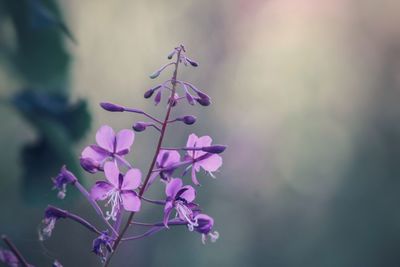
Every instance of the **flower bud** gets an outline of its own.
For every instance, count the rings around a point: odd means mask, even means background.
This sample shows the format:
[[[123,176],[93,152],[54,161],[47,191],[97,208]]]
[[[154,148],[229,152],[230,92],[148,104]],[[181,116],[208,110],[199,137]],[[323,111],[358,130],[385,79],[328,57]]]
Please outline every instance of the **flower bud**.
[[[211,102],[209,98],[195,98],[195,99],[200,105],[204,106],[208,106],[212,103]]]
[[[153,73],[149,76],[151,79],[155,79],[156,78],[160,75],[161,71],[159,70]]]
[[[187,93],[186,94],[186,98],[188,102],[190,105],[194,105],[195,103],[193,98],[191,94]]]
[[[160,103],[161,99],[161,91],[159,91],[155,97],[154,99],[155,105],[158,105]]]
[[[190,64],[190,65],[194,67],[198,67],[198,63],[186,57],[186,59]]]
[[[105,110],[112,112],[123,112],[125,110],[124,107],[110,103],[106,102],[102,102],[101,104],[100,102],[100,106]]]
[[[148,125],[147,123],[143,122],[137,122],[131,127],[137,132],[141,132],[145,130]]]
[[[219,154],[225,151],[226,147],[227,146],[219,145],[215,145],[211,146],[203,147],[201,149],[202,151],[214,154]]]
[[[175,48],[167,57],[168,59],[172,59],[176,52]]]
[[[95,172],[99,171],[99,167],[100,167],[98,163],[92,159],[90,158],[80,158],[80,164],[83,169],[90,173],[97,173]]]
[[[196,93],[200,98],[205,99],[210,99],[210,97],[204,93],[198,90],[197,89]]]
[[[154,91],[154,89],[150,89],[144,93],[144,98],[148,99],[149,98],[153,95]]]
[[[188,125],[191,125],[195,123],[196,121],[196,117],[191,115],[187,115],[177,119],[178,120],[183,122]]]

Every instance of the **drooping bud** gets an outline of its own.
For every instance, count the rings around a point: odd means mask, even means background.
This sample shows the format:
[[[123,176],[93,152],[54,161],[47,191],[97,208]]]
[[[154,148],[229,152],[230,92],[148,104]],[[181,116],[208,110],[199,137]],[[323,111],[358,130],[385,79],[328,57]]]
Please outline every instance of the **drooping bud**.
[[[121,106],[106,102],[102,102],[101,104],[100,102],[100,106],[105,110],[112,112],[121,112],[125,111],[125,108]]]
[[[187,92],[186,94],[186,98],[188,102],[190,105],[194,105],[195,103],[193,98],[191,94]]]
[[[67,184],[74,184],[77,180],[77,179],[74,174],[67,170],[65,164],[61,169],[60,173],[56,176],[58,177],[53,178],[53,182],[54,186],[53,188],[59,190],[59,192],[57,196],[61,199],[63,199],[65,197],[66,193],[66,188]]]
[[[226,147],[227,146],[221,145],[211,145],[213,146],[202,147],[201,149],[202,151],[214,154],[219,154],[225,151]]]
[[[190,65],[194,67],[198,67],[198,63],[192,60],[187,57],[186,56],[186,60],[190,63]]]
[[[90,158],[80,158],[80,164],[83,169],[90,173],[95,173],[99,171],[100,170],[100,166],[99,163]]]
[[[171,52],[167,57],[168,59],[172,59],[176,52],[175,48],[172,52],[171,50]]]
[[[195,98],[195,99],[200,105],[204,106],[208,106],[212,103],[211,102],[209,98]]]
[[[156,78],[161,74],[161,70],[157,70],[159,71],[156,71],[149,76],[151,79],[155,79]]]
[[[196,93],[200,98],[205,99],[210,99],[210,97],[204,93],[198,90],[197,89]]]
[[[145,130],[148,125],[147,123],[143,122],[137,122],[131,127],[135,130],[133,131],[140,132],[141,132]]]
[[[155,105],[158,105],[160,103],[161,99],[161,91],[159,91],[156,95],[154,99]]]
[[[154,89],[150,89],[144,93],[144,98],[148,99],[149,98],[153,95],[154,91]]]

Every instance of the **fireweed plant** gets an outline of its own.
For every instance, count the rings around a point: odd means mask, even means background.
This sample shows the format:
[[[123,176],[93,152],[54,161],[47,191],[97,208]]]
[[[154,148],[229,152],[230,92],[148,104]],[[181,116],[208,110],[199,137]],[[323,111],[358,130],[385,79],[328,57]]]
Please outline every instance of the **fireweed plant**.
[[[190,83],[177,78],[179,65],[197,67],[198,63],[187,57],[185,47],[180,44],[168,56],[168,60],[175,60],[165,65],[149,76],[153,80],[169,67],[173,68],[173,77],[144,92],[144,98],[148,99],[153,98],[155,105],[159,105],[165,96],[167,108],[164,119],[160,120],[141,110],[104,102],[99,105],[108,112],[129,112],[143,115],[149,121],[140,121],[133,124],[132,129],[124,129],[116,133],[109,125],[102,125],[96,133],[96,144],[88,145],[81,153],[80,162],[83,169],[94,175],[97,181],[88,191],[65,166],[53,180],[54,188],[58,190],[58,197],[64,199],[68,185],[75,187],[89,202],[105,224],[101,230],[81,216],[51,205],[46,208],[39,234],[39,239],[44,240],[50,237],[58,220],[68,219],[80,224],[95,235],[92,246],[92,252],[99,256],[104,266],[108,266],[112,257],[121,243],[141,239],[172,227],[185,226],[189,231],[199,233],[204,244],[208,239],[214,243],[220,235],[213,229],[214,219],[203,212],[195,201],[196,191],[190,182],[197,186],[201,184],[196,175],[203,170],[212,176],[222,166],[222,159],[219,154],[225,150],[226,146],[213,144],[210,136],[198,136],[193,133],[189,135],[185,147],[165,147],[163,143],[167,128],[181,123],[192,125],[196,120],[195,116],[185,115],[170,119],[173,108],[185,102],[191,105],[209,106],[211,102],[210,97]],[[144,131],[150,127],[160,132],[153,158],[145,175],[127,159],[135,139],[135,133]],[[151,223],[132,220],[144,204],[164,206],[158,222]],[[15,250],[3,250],[3,261],[11,265],[19,262],[24,266],[30,266],[14,246]],[[145,193],[157,182],[164,187],[165,195],[158,200],[146,198]],[[126,231],[134,226],[144,229],[143,233],[133,236],[128,236]],[[122,220],[127,212],[129,215],[126,221]]]

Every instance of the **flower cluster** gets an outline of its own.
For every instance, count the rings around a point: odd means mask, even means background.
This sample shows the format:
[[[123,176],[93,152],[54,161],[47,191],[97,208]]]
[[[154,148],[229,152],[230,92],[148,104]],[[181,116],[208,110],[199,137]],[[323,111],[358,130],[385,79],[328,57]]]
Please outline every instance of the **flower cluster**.
[[[173,74],[171,78],[146,91],[143,96],[148,99],[152,97],[156,106],[164,101],[167,107],[165,117],[159,119],[141,110],[122,106],[111,103],[100,103],[101,108],[111,112],[128,112],[138,114],[148,121],[138,121],[133,124],[131,129],[124,129],[116,132],[108,125],[101,126],[96,133],[96,143],[85,147],[81,153],[80,160],[82,168],[95,177],[92,188],[88,191],[72,173],[63,167],[59,175],[53,179],[55,189],[59,190],[59,198],[65,198],[67,185],[73,186],[81,192],[102,219],[104,223],[104,229],[99,230],[80,216],[53,206],[47,207],[39,237],[43,240],[50,237],[58,219],[69,219],[82,225],[95,234],[92,250],[107,266],[121,241],[136,240],[146,237],[175,226],[186,226],[189,231],[200,233],[203,244],[208,239],[214,242],[219,236],[218,232],[214,231],[214,219],[201,211],[200,206],[195,202],[196,196],[195,186],[201,185],[198,174],[203,171],[215,179],[214,173],[222,166],[222,159],[219,154],[225,150],[226,146],[213,144],[211,137],[191,134],[182,142],[187,144],[181,147],[170,147],[164,146],[164,139],[167,129],[180,123],[191,125],[196,122],[196,117],[187,114],[171,118],[175,106],[186,102],[190,105],[197,103],[204,107],[211,104],[210,97],[190,83],[177,79],[178,65],[197,67],[198,63],[188,57],[183,45],[177,47],[168,55],[168,59],[176,59],[162,67],[152,74],[150,78],[155,79],[169,67],[173,67]],[[150,128],[156,130],[159,134],[156,149],[147,172],[139,170],[129,159],[135,139],[135,132],[142,132]],[[134,215],[140,212],[141,208],[144,204],[163,206],[163,214],[160,214],[160,221],[150,223],[133,220]],[[165,195],[156,200],[145,197],[145,193],[153,186],[158,185],[164,188]],[[136,225],[146,230],[141,234],[133,236],[127,235],[129,229]],[[129,214],[128,218],[124,220],[124,214]]]

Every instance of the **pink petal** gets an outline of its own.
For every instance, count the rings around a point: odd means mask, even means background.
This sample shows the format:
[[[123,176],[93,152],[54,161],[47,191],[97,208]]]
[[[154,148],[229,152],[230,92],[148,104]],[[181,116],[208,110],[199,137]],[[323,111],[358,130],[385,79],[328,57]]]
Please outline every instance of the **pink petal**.
[[[111,127],[107,125],[104,125],[100,127],[96,134],[96,140],[99,146],[105,149],[110,152],[114,152],[114,149],[115,135],[114,131]]]
[[[200,185],[196,176],[196,172],[194,166],[192,166],[191,177],[192,175],[192,182],[196,185]]]
[[[179,178],[172,178],[168,183],[166,187],[166,193],[167,197],[175,197],[176,193],[180,190],[183,184],[182,180]]]
[[[164,209],[164,214],[163,221],[164,225],[168,228],[168,224],[169,218],[171,214],[173,209],[172,202],[167,202]]]
[[[222,163],[222,157],[218,155],[215,154],[197,163],[199,165],[205,170],[211,172],[213,172],[217,170],[221,167]]]
[[[170,153],[165,165],[168,166],[172,165],[172,164],[180,162],[180,156],[179,152],[175,151],[170,151]]]
[[[88,146],[82,151],[81,156],[83,158],[89,158],[97,162],[102,163],[108,156],[102,153],[96,151],[89,146]]]
[[[116,137],[116,152],[122,152],[126,151],[124,154],[128,153],[134,141],[134,130],[124,129],[120,131],[119,131]]]
[[[104,200],[106,197],[108,192],[114,189],[114,186],[107,182],[103,181],[98,181],[91,189],[90,194],[91,198],[95,200]]]
[[[130,191],[130,190],[128,191],[123,191],[121,195],[122,201],[123,206],[125,210],[135,212],[139,211],[141,206],[141,202],[139,198],[134,191]]]
[[[193,133],[189,135],[187,142],[186,147],[194,147],[196,142],[197,142],[198,138],[196,134]]]
[[[203,147],[210,146],[212,142],[212,138],[209,136],[203,136],[199,138],[198,139],[196,145],[196,147]]]
[[[189,203],[194,201],[196,194],[195,189],[191,186],[187,185],[182,188],[182,190],[185,189],[187,189],[179,196],[184,199]]]
[[[109,161],[104,164],[104,172],[107,179],[114,187],[119,188],[119,175],[120,173],[117,164],[114,162]]]
[[[137,189],[141,182],[141,171],[138,169],[129,169],[125,176],[124,176],[121,188],[123,190],[132,190]]]
[[[174,150],[160,150],[160,151],[157,157],[157,162],[159,166],[164,166],[164,167],[172,165],[172,164],[180,162],[180,153]],[[168,153],[168,156],[164,163],[163,161],[163,158],[166,153]]]

